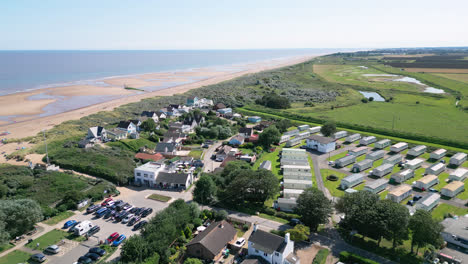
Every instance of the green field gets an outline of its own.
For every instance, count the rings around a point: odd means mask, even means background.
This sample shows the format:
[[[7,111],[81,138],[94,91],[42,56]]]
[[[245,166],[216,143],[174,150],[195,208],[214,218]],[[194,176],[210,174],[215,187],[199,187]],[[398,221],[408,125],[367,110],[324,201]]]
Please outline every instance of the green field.
[[[0,258],[0,264],[4,264],[21,263],[27,263],[30,258],[31,254],[19,250],[15,250]]]
[[[468,84],[468,74],[466,73],[436,73],[432,75],[434,75],[458,81]]]
[[[194,158],[195,159],[201,159],[202,153],[203,155],[203,150],[192,150],[189,152],[189,156]]]
[[[60,241],[70,236],[68,232],[56,229],[54,229],[36,239],[35,239],[30,243],[26,244],[26,247],[36,250],[40,250],[41,251],[48,247],[48,246],[56,244]],[[39,243],[39,247],[37,249],[37,243]]]
[[[444,214],[449,213],[460,216],[467,214],[468,214],[468,209],[464,208],[460,208],[450,205],[444,203],[440,203],[437,207],[432,210],[432,214],[433,218],[441,220],[443,220],[444,216]]]

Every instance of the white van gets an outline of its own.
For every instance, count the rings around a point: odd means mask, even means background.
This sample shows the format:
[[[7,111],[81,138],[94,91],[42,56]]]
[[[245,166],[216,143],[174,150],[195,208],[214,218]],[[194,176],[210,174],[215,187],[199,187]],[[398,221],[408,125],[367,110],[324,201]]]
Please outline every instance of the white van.
[[[86,234],[94,225],[89,221],[84,221],[79,224],[75,226],[74,230],[74,234],[80,236]]]

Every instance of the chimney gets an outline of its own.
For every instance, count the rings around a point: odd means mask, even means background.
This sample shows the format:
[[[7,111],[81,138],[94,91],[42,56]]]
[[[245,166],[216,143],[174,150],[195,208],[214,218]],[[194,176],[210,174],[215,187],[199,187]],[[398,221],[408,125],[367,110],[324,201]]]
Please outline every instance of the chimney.
[[[284,240],[286,244],[287,242],[287,245],[290,241],[290,233],[286,233],[285,236]]]
[[[254,222],[253,228],[253,232],[256,232],[258,227],[259,226],[255,223]]]

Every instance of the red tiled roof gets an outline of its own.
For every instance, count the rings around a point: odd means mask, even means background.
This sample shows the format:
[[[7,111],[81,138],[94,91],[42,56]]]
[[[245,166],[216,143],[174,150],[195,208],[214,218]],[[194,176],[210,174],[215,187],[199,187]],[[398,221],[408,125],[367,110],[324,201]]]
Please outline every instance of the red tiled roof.
[[[164,157],[163,155],[159,153],[153,154],[141,153],[137,153],[135,156],[135,158],[143,160],[150,160],[157,161],[163,159],[164,159]]]

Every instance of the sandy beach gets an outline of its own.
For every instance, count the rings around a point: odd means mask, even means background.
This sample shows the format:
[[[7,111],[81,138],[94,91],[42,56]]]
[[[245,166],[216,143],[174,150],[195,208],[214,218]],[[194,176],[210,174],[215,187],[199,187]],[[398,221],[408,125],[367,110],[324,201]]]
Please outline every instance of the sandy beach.
[[[97,95],[121,95],[125,97],[84,107],[66,112],[44,117],[23,117],[12,119],[16,122],[7,124],[2,120],[0,123],[0,131],[9,131],[11,134],[1,138],[21,138],[35,135],[44,129],[49,129],[54,126],[68,120],[74,120],[101,111],[108,111],[125,104],[139,101],[143,99],[158,96],[169,96],[182,93],[202,86],[214,84],[248,74],[295,64],[309,60],[315,56],[302,56],[289,59],[271,61],[254,64],[250,64],[247,69],[233,72],[202,69],[183,72],[161,73],[136,75],[134,77],[113,78],[102,80],[111,86],[97,87],[90,85],[80,85],[52,88],[48,88],[44,90],[38,90],[28,93],[20,93],[0,97],[0,115],[32,115],[39,114],[43,111],[43,107],[53,102],[54,99],[27,100],[30,96],[46,93],[54,95],[68,96]],[[182,79],[186,80],[190,77],[199,77],[203,76],[203,79],[186,84],[171,87],[151,92],[137,94],[135,90],[127,90],[123,88],[124,84],[135,88],[148,86],[149,85],[139,86],[147,83],[146,79],[165,79],[169,81],[173,79]],[[153,81],[158,84],[161,81]]]

